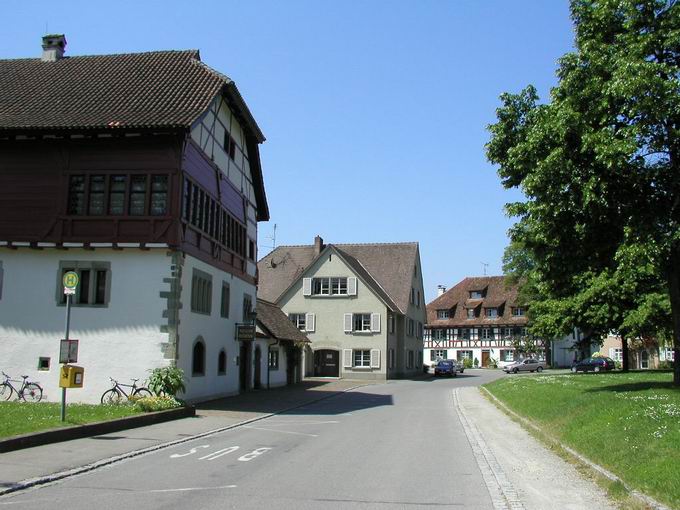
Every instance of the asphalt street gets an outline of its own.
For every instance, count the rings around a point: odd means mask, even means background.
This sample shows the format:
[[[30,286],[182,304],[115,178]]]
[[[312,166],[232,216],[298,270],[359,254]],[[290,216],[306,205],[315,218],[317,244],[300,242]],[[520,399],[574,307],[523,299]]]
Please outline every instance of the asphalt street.
[[[87,473],[0,499],[0,507],[31,509],[67,508],[71,509],[166,508],[233,508],[244,509],[270,507],[285,509],[348,508],[366,509],[459,507],[484,509],[493,508],[492,499],[453,403],[452,388],[481,384],[502,375],[495,371],[476,371],[450,379],[424,379],[366,386],[304,407],[214,435],[130,459]]]

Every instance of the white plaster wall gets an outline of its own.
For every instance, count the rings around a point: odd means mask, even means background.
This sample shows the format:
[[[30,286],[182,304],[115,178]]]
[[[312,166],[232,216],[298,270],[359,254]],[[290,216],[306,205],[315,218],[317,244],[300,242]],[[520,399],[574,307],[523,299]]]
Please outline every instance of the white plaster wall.
[[[340,376],[347,378],[386,378],[387,370],[387,308],[359,278],[357,285],[357,296],[304,296],[302,289],[302,278],[278,301],[283,313],[314,313],[316,317],[315,332],[307,332],[313,350],[332,349],[340,351]],[[319,277],[323,276],[350,277],[356,276],[350,268],[336,254],[331,252],[322,257],[305,273],[305,277]],[[360,368],[344,369],[342,349],[381,349],[380,369]],[[381,313],[381,329],[379,333],[362,332],[348,333],[343,332],[344,313]]]
[[[188,400],[205,400],[239,393],[239,367],[236,363],[240,346],[235,339],[235,326],[237,322],[243,322],[243,294],[249,294],[255,307],[256,290],[253,285],[222,271],[195,258],[187,255],[182,268],[182,307],[180,311],[178,362],[178,366],[183,369],[188,380],[187,393],[182,397]],[[212,307],[210,315],[191,312],[191,288],[193,268],[212,275]],[[206,373],[202,376],[192,376],[192,354],[194,343],[200,335],[204,339],[206,350]],[[226,281],[230,286],[230,301],[229,318],[222,318],[220,312],[222,281]],[[217,375],[219,351],[223,348],[227,351],[227,369],[225,375]]]
[[[279,364],[277,370],[271,370],[269,374],[269,386],[272,388],[286,385],[287,381],[286,366],[287,368],[287,359],[286,348],[282,345],[271,345],[270,349],[278,349],[279,353]],[[266,384],[266,371],[265,374],[265,386]]]
[[[170,288],[162,279],[170,277],[170,258],[163,249],[144,251],[135,249],[123,250],[99,249],[88,251],[81,249],[58,250],[52,249],[36,250],[24,249],[10,250],[0,248],[0,260],[5,271],[0,308],[0,368],[16,378],[20,375],[28,375],[43,386],[45,400],[58,401],[62,396],[58,387],[59,369],[59,340],[64,336],[65,306],[57,305],[56,290],[60,261],[105,261],[110,263],[111,271],[110,301],[106,308],[73,307],[71,313],[71,338],[80,339],[78,365],[85,367],[84,388],[68,390],[68,402],[99,402],[101,394],[110,387],[109,375],[126,384],[132,378],[146,379],[151,369],[169,364],[161,350],[161,344],[168,341],[168,334],[160,332],[160,326],[168,321],[162,317],[168,302],[158,294]],[[42,356],[51,358],[50,371],[37,371],[38,360]]]

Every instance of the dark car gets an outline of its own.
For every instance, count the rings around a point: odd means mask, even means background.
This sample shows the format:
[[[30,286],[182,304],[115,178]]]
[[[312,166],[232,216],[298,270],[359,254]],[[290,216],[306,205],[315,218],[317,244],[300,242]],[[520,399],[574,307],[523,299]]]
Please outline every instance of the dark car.
[[[458,369],[456,364],[454,361],[446,360],[442,360],[437,363],[434,368],[434,376],[447,375],[453,377],[457,376]]]
[[[590,357],[574,363],[571,368],[571,371],[575,373],[581,371],[585,372],[590,371],[596,372],[613,370],[616,365],[613,359],[606,357]]]

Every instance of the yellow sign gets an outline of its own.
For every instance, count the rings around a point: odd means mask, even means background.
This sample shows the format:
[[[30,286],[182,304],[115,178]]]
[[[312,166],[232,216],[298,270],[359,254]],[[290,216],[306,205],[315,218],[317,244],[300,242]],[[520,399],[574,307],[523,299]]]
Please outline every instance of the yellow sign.
[[[79,277],[77,273],[73,271],[69,271],[64,274],[63,279],[63,284],[65,288],[72,289],[76,288],[79,282]]]
[[[63,365],[60,369],[60,375],[59,386],[63,388],[80,388],[83,386],[84,368],[82,367],[71,365]]]

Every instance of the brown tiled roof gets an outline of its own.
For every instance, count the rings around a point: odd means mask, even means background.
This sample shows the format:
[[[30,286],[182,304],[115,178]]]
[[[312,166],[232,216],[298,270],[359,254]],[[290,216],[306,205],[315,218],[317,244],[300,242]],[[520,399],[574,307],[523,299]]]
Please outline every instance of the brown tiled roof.
[[[512,307],[516,306],[518,289],[516,285],[512,286],[507,284],[506,278],[502,276],[490,276],[486,277],[470,277],[466,278],[427,305],[427,326],[432,327],[465,327],[485,325],[510,325],[525,326],[527,322],[527,316],[516,317],[512,315]],[[480,305],[485,308],[499,308],[499,316],[495,318],[488,318],[484,316],[483,311],[473,319],[467,319],[467,308],[476,307]],[[483,289],[487,288],[485,298],[481,300],[469,300],[470,291]],[[454,313],[449,319],[437,319],[437,311],[445,309],[453,309]]]
[[[279,307],[274,304],[258,298],[256,302],[257,321],[261,327],[273,338],[277,340],[288,340],[296,342],[309,342],[307,336],[294,325],[282,311]]]
[[[52,62],[44,62],[39,59],[0,60],[0,130],[66,130],[142,128],[189,128],[207,109],[213,99],[223,91],[255,138],[261,143],[264,138],[242,99],[232,80],[202,63],[198,50],[187,50],[108,55],[66,57]]]
[[[355,272],[377,293],[390,308],[404,313],[408,308],[413,269],[418,257],[418,243],[374,243],[370,244],[328,244],[324,250],[335,249]],[[304,245],[302,246],[282,246],[277,248],[258,262],[259,281],[258,295],[269,301],[276,302],[282,295],[303,273],[316,259],[314,245]]]

